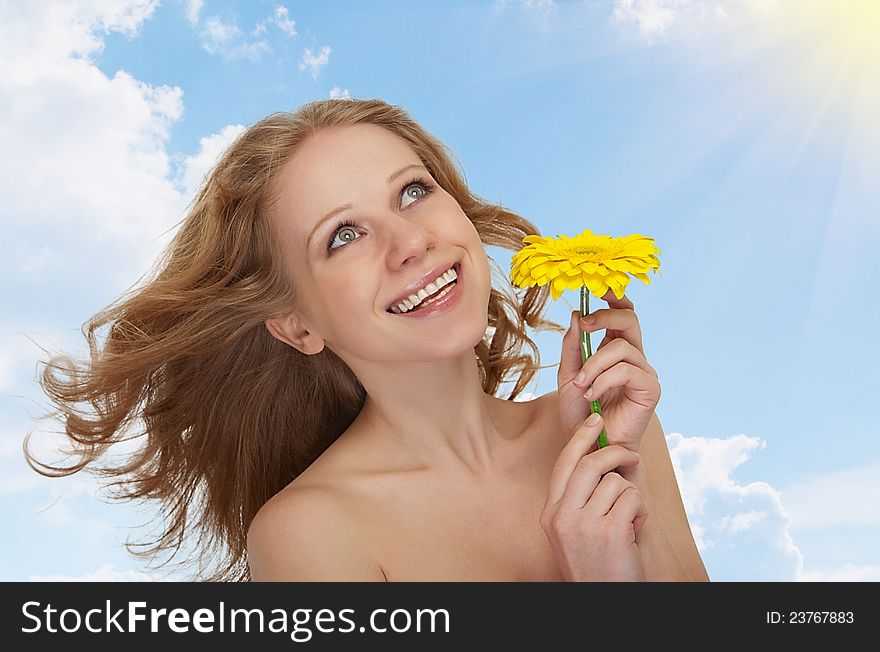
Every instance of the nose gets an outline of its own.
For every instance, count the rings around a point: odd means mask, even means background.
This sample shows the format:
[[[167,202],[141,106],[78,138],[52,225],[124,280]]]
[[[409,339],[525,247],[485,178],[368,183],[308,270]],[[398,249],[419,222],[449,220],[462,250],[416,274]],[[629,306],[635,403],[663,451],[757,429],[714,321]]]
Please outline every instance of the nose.
[[[395,269],[404,265],[411,259],[417,259],[436,246],[436,234],[421,224],[406,217],[394,215],[388,222],[388,236],[390,245],[388,249],[389,264],[391,268]]]

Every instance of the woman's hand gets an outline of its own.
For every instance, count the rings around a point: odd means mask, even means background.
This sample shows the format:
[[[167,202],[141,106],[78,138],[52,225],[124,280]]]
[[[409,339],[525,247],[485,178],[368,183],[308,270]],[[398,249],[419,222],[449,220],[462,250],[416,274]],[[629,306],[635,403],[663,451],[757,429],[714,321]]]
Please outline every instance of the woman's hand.
[[[625,296],[619,301],[610,289],[603,298],[612,307],[594,311],[589,316],[595,321],[589,325],[578,322],[578,311],[573,311],[570,326],[563,339],[561,358],[557,376],[559,415],[564,434],[573,433],[590,413],[590,402],[599,398],[609,446],[615,443],[638,454],[641,441],[661,395],[661,390],[657,373],[644,357],[640,326],[631,301]],[[593,354],[582,365],[579,330],[592,331],[605,328],[605,337]],[[584,398],[584,392],[592,385],[593,394],[588,398]],[[583,381],[575,381],[577,376],[582,371],[586,373]],[[598,450],[598,443],[594,442],[591,450]]]
[[[602,429],[602,418],[595,413],[596,423],[586,422],[577,430],[558,456],[550,480],[547,499],[539,521],[550,542],[565,581],[645,581],[646,577],[636,542],[636,535],[647,517],[646,505],[637,487],[612,470],[618,467],[638,465],[639,455],[618,445],[610,445],[589,454],[585,454]]]

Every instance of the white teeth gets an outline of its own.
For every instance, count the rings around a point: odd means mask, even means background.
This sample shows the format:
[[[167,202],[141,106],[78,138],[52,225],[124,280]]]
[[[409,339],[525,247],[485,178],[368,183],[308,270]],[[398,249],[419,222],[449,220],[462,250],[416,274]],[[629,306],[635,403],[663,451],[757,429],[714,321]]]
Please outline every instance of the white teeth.
[[[402,302],[391,308],[392,312],[399,314],[407,312],[411,310],[428,296],[435,293],[445,285],[457,279],[457,274],[453,267],[432,282],[428,284],[421,290],[417,293],[411,295]]]
[[[436,284],[433,282],[428,284],[423,291],[426,293],[426,296],[432,294],[442,287],[443,283],[442,279],[443,277],[439,278],[441,279],[437,279]],[[419,294],[421,295],[421,291]]]

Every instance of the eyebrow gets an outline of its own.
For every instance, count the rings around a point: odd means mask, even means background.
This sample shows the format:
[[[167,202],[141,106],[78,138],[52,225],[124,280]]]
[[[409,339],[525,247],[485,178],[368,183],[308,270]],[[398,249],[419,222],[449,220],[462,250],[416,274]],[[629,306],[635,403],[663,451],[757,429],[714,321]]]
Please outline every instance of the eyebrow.
[[[353,204],[349,202],[332,210],[320,219],[310,233],[306,246],[310,249],[313,238],[321,226],[328,220],[340,213],[353,208]],[[408,170],[415,168],[420,168],[428,171],[423,164],[410,164],[392,173],[387,179],[387,184],[391,183],[398,177]]]

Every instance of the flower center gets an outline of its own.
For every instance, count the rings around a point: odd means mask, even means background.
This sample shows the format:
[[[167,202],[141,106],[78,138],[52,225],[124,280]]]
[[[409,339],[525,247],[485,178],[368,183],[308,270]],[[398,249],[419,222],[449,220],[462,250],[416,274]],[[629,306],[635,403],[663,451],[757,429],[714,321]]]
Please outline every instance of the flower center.
[[[570,247],[569,251],[577,255],[603,257],[609,253],[609,248],[593,245],[583,245],[579,246]]]

